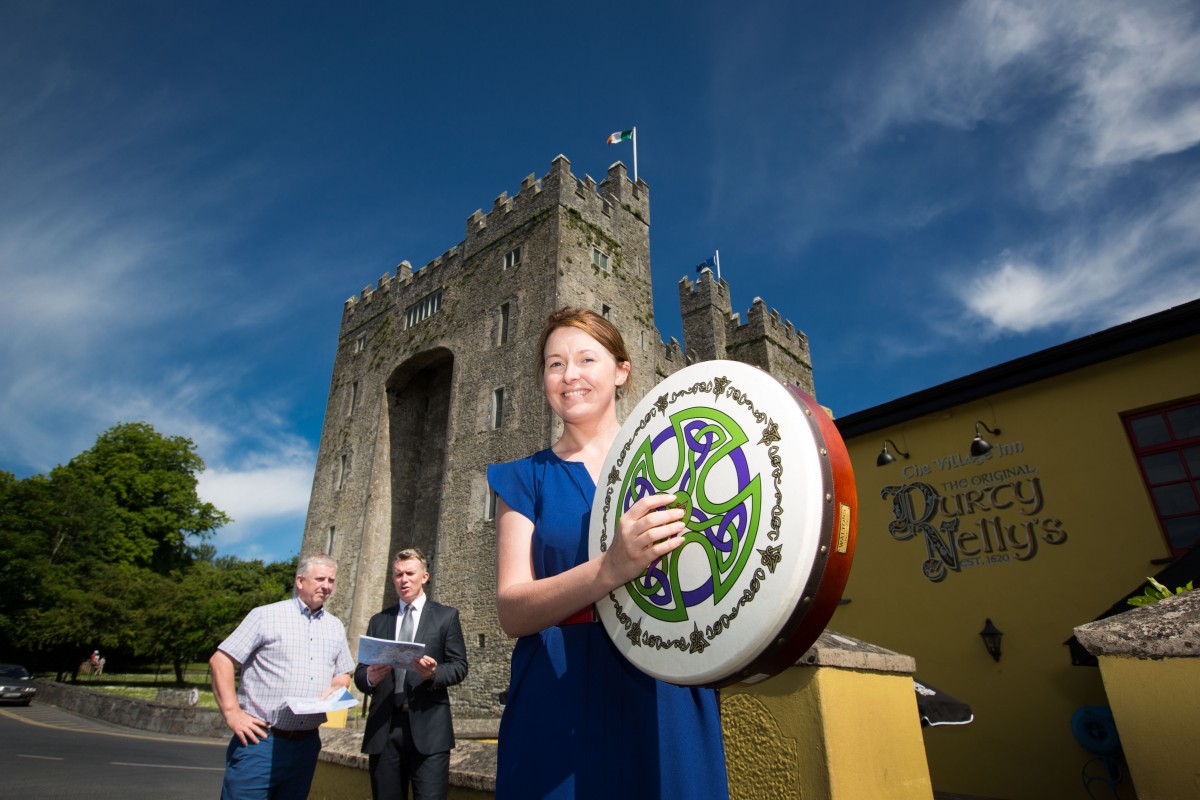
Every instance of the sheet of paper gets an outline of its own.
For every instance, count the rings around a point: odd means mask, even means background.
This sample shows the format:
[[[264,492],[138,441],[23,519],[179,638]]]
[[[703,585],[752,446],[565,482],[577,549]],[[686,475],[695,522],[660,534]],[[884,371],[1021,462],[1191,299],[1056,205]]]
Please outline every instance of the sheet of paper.
[[[358,651],[358,663],[370,665],[379,664],[388,664],[399,669],[410,669],[413,661],[420,658],[424,654],[425,645],[420,643],[403,642],[360,635]]]
[[[335,692],[325,699],[304,697],[286,697],[285,701],[294,713],[298,715],[328,713],[351,708],[358,705],[358,701],[348,690],[343,689],[341,693]]]

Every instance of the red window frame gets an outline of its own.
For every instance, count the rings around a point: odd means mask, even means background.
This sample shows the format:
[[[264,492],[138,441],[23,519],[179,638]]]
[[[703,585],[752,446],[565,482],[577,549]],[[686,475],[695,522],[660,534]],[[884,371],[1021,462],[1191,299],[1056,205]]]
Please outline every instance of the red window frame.
[[[1187,542],[1177,542],[1172,537],[1167,525],[1174,520],[1200,520],[1200,470],[1185,457],[1185,451],[1200,446],[1200,435],[1185,436],[1185,432],[1177,431],[1171,421],[1170,414],[1181,409],[1192,408],[1200,409],[1200,397],[1193,397],[1154,408],[1123,414],[1122,420],[1161,532],[1172,555],[1181,555],[1195,545],[1200,543],[1200,539]],[[1197,504],[1195,509],[1178,513],[1162,513],[1155,490],[1188,484]],[[1146,471],[1144,460],[1146,456],[1158,456],[1176,453],[1182,466],[1183,478],[1153,481]],[[1134,429],[1135,423],[1159,417],[1168,436],[1167,440],[1147,445],[1140,445]]]

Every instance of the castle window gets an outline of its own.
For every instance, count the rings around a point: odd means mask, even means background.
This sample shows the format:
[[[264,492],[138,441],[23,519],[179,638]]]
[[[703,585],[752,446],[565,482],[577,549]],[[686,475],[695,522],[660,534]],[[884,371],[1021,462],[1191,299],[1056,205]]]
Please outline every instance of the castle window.
[[[485,512],[485,519],[490,521],[496,519],[497,507],[497,494],[494,490],[489,488],[487,496],[487,500]]]
[[[342,490],[345,485],[348,472],[348,454],[342,453],[339,458],[336,485],[338,491]]]
[[[358,401],[360,389],[360,384],[358,381],[354,381],[351,385],[348,412],[348,416],[353,414]]]
[[[1200,399],[1175,403],[1152,410],[1126,416],[1124,422],[1155,512],[1172,554],[1181,555],[1200,541]]]
[[[410,328],[434,315],[440,310],[442,303],[442,290],[438,289],[407,308],[405,318],[405,329]]]
[[[506,344],[509,340],[510,304],[506,302],[501,305],[500,310],[500,326],[498,336],[498,344]]]
[[[606,272],[609,272],[609,256],[594,246],[592,253],[592,262],[594,266]]]
[[[522,252],[522,248],[519,246],[512,249],[504,255],[503,268],[506,269],[517,266],[521,263]]]
[[[611,310],[610,306],[606,305],[607,304],[602,304],[602,312],[601,316],[605,319],[610,319],[610,314]]]
[[[362,352],[365,348],[366,335],[361,335],[356,338],[354,346],[354,353],[358,353]]]
[[[504,400],[505,392],[503,387],[498,387],[493,391],[492,396],[491,421],[493,429],[499,429],[503,426],[504,410]]]
[[[325,548],[325,555],[332,555],[336,526],[330,525],[327,531],[327,536]]]

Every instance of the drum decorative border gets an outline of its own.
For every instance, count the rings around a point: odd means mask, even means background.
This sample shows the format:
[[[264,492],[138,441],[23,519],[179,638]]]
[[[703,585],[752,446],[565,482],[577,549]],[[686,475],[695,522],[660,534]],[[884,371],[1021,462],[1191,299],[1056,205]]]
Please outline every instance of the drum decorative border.
[[[740,363],[717,361],[690,366],[659,385],[673,387],[643,399],[611,448],[593,506],[590,546],[593,555],[607,549],[619,516],[613,505],[637,496],[665,491],[645,478],[645,461],[659,445],[675,443],[679,451],[671,484],[682,475],[687,490],[675,492],[693,524],[685,535],[705,544],[712,579],[687,593],[663,560],[596,604],[609,635],[635,666],[661,679],[683,685],[720,686],[770,677],[796,661],[815,641],[835,609],[847,579],[855,541],[857,507],[848,454],[826,411],[804,392],[786,389],[763,371]],[[704,496],[704,474],[715,466],[735,473],[733,496],[712,501]],[[773,607],[783,596],[795,607],[782,613],[772,607],[768,631],[753,630],[754,603],[766,596]],[[667,675],[646,664],[637,652],[670,651],[685,664]],[[796,508],[796,472],[807,482],[817,481],[815,508]],[[690,618],[687,610],[702,601],[713,606],[703,624]],[[747,472],[745,447],[756,464],[770,465],[751,477]],[[703,656],[710,646],[734,651],[730,659]],[[678,627],[665,636],[658,632],[665,625]],[[771,412],[783,403],[784,419]],[[795,534],[798,527],[811,528],[805,535]],[[688,373],[704,378],[689,383]],[[722,546],[730,541],[741,544],[740,548]],[[755,652],[743,652],[749,640]],[[737,536],[720,534],[736,528]],[[660,433],[651,426],[666,424]]]

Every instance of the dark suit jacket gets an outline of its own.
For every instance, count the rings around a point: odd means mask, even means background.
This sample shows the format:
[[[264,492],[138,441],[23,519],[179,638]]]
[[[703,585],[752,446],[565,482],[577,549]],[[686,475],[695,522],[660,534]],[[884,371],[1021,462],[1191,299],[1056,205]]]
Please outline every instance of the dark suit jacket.
[[[433,680],[422,680],[415,670],[406,670],[405,679],[410,725],[414,744],[418,752],[425,754],[447,751],[455,746],[449,697],[447,687],[461,682],[468,673],[467,654],[457,609],[437,603],[427,599],[414,637],[415,641],[425,644],[425,654],[436,660],[438,666]],[[355,669],[354,682],[359,689],[372,697],[361,752],[369,754],[381,754],[389,734],[394,706],[394,681],[391,673],[373,688],[366,681],[366,665],[359,663]],[[395,604],[371,617],[366,634],[377,638],[395,639],[399,606]]]

